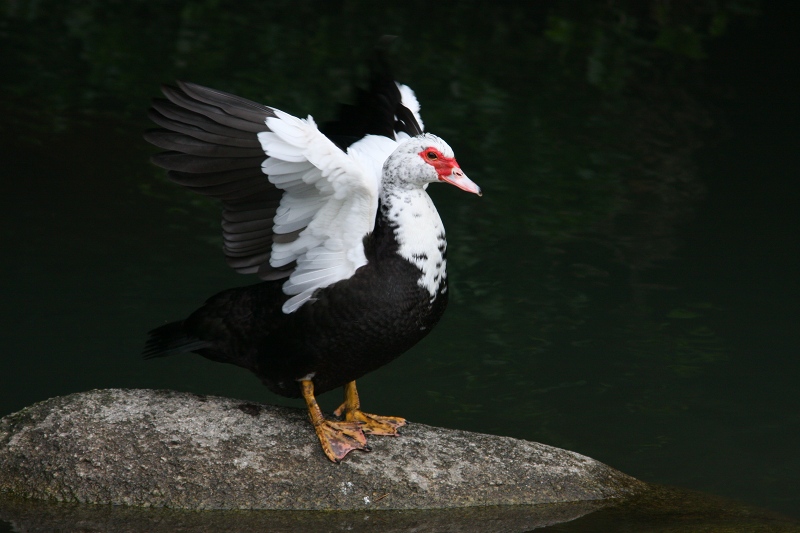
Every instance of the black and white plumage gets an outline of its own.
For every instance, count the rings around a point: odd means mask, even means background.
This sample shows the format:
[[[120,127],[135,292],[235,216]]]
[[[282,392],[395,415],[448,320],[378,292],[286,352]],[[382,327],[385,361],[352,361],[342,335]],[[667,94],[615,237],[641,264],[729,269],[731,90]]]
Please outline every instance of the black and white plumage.
[[[328,448],[318,426],[335,423],[315,418],[313,394],[350,384],[343,409],[348,420],[334,432],[353,430],[354,411],[360,414],[354,380],[394,359],[423,338],[439,320],[447,303],[446,246],[444,227],[426,190],[427,184],[443,180],[478,195],[481,190],[461,172],[450,147],[438,137],[423,132],[417,99],[409,88],[396,83],[383,68],[375,70],[368,90],[359,92],[356,104],[341,107],[340,119],[319,129],[310,116],[306,120],[229,94],[188,83],[162,88],[167,100],[155,100],[150,116],[162,129],[146,133],[147,141],[171,151],[154,156],[154,163],[169,170],[171,180],[223,202],[224,251],[229,265],[239,272],[257,274],[263,283],[220,292],[186,319],[152,330],[143,355],[148,358],[190,351],[213,360],[238,365],[254,372],[270,390],[288,397],[304,396],[326,453],[333,460],[339,460],[351,449],[364,448],[361,435],[353,446],[337,443],[337,436]],[[359,419],[355,433],[395,434]]]

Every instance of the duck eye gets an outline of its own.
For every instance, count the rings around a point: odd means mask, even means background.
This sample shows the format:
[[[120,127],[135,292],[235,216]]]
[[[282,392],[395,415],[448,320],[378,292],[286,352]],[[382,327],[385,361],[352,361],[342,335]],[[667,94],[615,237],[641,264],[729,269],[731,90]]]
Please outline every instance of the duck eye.
[[[431,151],[428,151],[426,155],[429,160],[434,160],[438,159],[438,157],[436,153]]]

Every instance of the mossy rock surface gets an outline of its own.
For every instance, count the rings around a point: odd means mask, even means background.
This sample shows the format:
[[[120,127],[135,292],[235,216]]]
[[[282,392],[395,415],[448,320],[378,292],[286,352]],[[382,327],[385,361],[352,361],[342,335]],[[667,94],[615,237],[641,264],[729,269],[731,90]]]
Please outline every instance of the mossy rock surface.
[[[645,484],[588,457],[557,448],[516,439],[426,426],[412,422],[399,437],[370,437],[371,453],[352,452],[340,465],[326,460],[304,411],[223,398],[168,391],[108,389],[57,397],[34,405],[0,419],[0,493],[43,500],[199,510],[208,509],[343,510],[418,509],[614,501],[643,491]]]

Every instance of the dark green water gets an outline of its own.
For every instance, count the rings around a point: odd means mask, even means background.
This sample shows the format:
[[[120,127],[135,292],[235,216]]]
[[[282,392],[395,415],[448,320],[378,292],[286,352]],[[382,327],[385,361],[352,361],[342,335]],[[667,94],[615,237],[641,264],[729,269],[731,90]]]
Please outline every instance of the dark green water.
[[[189,356],[145,363],[138,358],[148,328],[182,317],[222,288],[254,282],[223,264],[217,209],[169,183],[147,160],[152,151],[142,139],[148,103],[164,80],[186,79],[253,98],[299,116],[329,117],[365,72],[364,61],[377,35],[401,34],[395,55],[398,77],[417,91],[427,128],[448,140],[467,174],[485,190],[483,198],[469,197],[453,188],[430,187],[448,231],[452,301],[445,318],[432,335],[402,358],[358,383],[368,409],[431,424],[535,440],[588,455],[646,481],[705,491],[800,518],[800,357],[799,302],[800,157],[797,8],[747,1],[666,3],[654,1],[508,4],[470,1],[456,4],[331,2],[220,3],[199,1],[179,2],[105,1],[5,2],[0,9],[2,144],[2,271],[0,416],[49,397],[98,387],[168,388],[295,405],[271,394],[249,373]],[[340,398],[334,392],[320,398],[324,408],[335,408]]]

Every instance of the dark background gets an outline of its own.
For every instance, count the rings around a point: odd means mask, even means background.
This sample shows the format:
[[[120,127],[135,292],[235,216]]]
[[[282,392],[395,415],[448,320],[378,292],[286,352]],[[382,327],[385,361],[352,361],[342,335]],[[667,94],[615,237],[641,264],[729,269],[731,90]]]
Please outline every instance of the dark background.
[[[245,96],[299,116],[330,117],[366,74],[365,62],[378,35],[400,34],[394,55],[398,78],[416,90],[427,129],[447,139],[467,174],[485,190],[480,199],[435,186],[430,189],[448,230],[452,303],[437,331],[399,360],[358,382],[365,408],[419,422],[531,439],[586,454],[646,481],[703,490],[800,517],[800,420],[798,296],[798,158],[798,7],[792,3],[744,1],[474,2],[158,2],[110,1],[12,2],[0,3],[2,180],[0,416],[55,395],[106,387],[168,388],[301,406],[270,394],[248,373],[191,355],[144,363],[138,356],[149,328],[183,317],[219,289],[255,281],[228,270],[221,256],[218,207],[173,186],[146,159],[155,151],[142,140],[148,104],[162,82],[181,78]],[[324,408],[335,408],[340,398],[334,392],[321,398]]]

